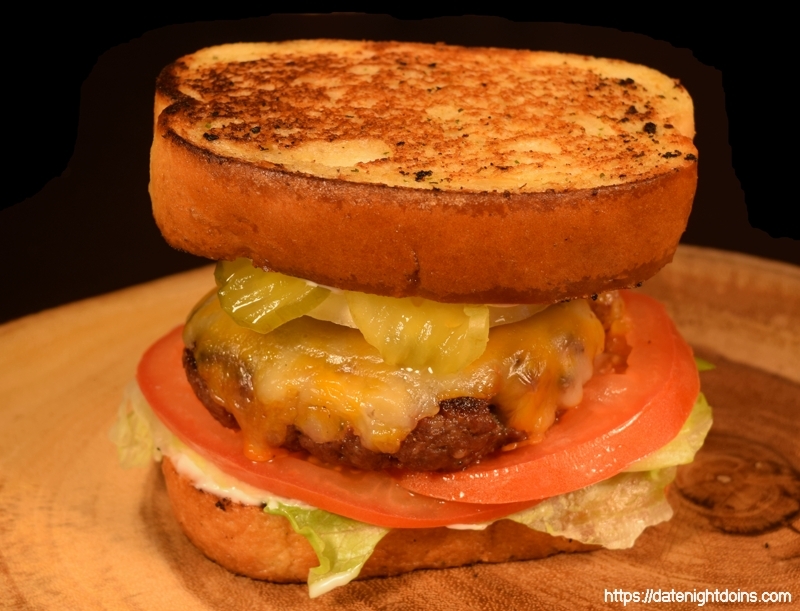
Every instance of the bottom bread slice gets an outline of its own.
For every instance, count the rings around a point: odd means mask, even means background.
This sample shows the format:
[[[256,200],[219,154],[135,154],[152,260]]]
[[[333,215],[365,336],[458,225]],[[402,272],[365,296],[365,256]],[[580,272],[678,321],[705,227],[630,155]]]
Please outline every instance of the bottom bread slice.
[[[178,473],[166,456],[161,465],[173,511],[184,533],[207,557],[234,573],[257,579],[279,582],[306,582],[308,571],[319,564],[313,549],[304,537],[295,533],[285,518],[265,513],[259,506],[242,505],[196,489],[189,479]],[[443,527],[427,529],[394,529],[381,540],[360,573],[360,578],[396,575],[418,569],[455,567],[479,563],[495,563],[519,560],[541,559],[556,553],[590,551],[598,547],[536,531],[510,520],[501,520],[482,530],[457,530]]]

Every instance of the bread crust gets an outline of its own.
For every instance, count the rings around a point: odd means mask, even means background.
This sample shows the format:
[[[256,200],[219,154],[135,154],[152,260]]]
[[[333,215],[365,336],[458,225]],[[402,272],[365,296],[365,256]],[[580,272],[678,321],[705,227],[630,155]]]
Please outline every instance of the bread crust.
[[[164,126],[152,143],[150,191],[155,219],[166,240],[176,248],[216,260],[248,257],[259,266],[328,286],[388,296],[416,296],[451,303],[547,303],[633,286],[647,279],[671,261],[686,225],[696,189],[697,165],[692,163],[640,182],[561,193],[520,193],[428,191],[325,179],[261,167],[199,148]]]
[[[696,187],[697,169],[691,101],[680,84],[650,69],[613,60],[512,50],[344,41],[294,41],[289,43],[214,47],[185,57],[164,70],[158,84],[150,189],[156,221],[170,245],[213,259],[250,258],[259,266],[334,287],[396,297],[419,296],[443,302],[478,303],[547,303],[632,286],[647,279],[671,260],[687,222]],[[516,89],[529,96],[513,108],[524,119],[489,117]],[[330,102],[331,90],[315,83],[293,84],[312,73],[322,82],[332,81],[349,93],[337,103]],[[464,137],[443,114],[454,99],[465,108],[450,109],[471,132]],[[334,144],[365,160],[336,162],[324,149]],[[370,160],[372,140],[360,139],[354,121],[380,146],[379,158]],[[428,81],[442,84],[426,89],[403,89],[415,73],[421,87]],[[577,112],[561,111],[554,95],[568,97]],[[351,101],[364,87],[376,100]],[[535,67],[546,85],[525,80]],[[375,72],[362,82],[354,72],[363,67]],[[401,115],[388,117],[397,106],[406,109],[408,126]],[[395,77],[398,64],[417,71]],[[461,73],[472,70],[472,90]],[[405,65],[417,57],[427,58],[418,66]],[[494,70],[500,61],[508,70]]]
[[[304,537],[295,533],[285,518],[265,513],[260,507],[242,505],[196,489],[190,480],[178,473],[170,460],[163,458],[162,469],[173,511],[184,533],[204,555],[234,573],[258,579],[281,583],[299,583],[307,581],[309,569],[319,564],[313,549]],[[502,519],[482,531],[441,528],[425,529],[394,529],[382,539],[360,573],[359,578],[389,576],[426,568],[447,568],[480,563],[493,563],[544,558],[557,553],[589,551],[597,547],[535,531],[515,522]]]

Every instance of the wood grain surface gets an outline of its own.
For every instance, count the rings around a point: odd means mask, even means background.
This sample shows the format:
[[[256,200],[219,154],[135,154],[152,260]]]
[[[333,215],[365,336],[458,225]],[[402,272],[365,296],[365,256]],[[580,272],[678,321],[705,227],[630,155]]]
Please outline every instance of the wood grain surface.
[[[800,268],[730,253],[681,246],[674,262],[643,289],[663,300],[697,353],[718,366],[701,374],[703,389],[715,410],[715,425],[695,463],[682,468],[668,495],[676,514],[670,522],[647,530],[631,550],[562,555],[539,561],[418,572],[399,577],[356,582],[311,602],[304,586],[261,583],[229,574],[199,554],[183,536],[171,514],[159,468],[121,470],[108,436],[124,386],[132,377],[139,356],[152,341],[182,321],[191,306],[213,284],[209,269],[199,270],[23,318],[0,327],[0,608],[21,609],[376,609],[575,609],[624,608],[622,602],[612,603],[605,591],[658,589],[790,592],[794,601],[776,608],[797,608],[800,591]],[[706,603],[706,608],[742,609],[765,605]],[[698,608],[696,603],[657,604],[660,609]]]

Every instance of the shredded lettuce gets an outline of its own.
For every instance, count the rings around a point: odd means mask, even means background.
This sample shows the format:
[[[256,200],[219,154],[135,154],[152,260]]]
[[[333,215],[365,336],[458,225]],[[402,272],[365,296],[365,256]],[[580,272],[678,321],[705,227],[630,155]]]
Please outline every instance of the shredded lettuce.
[[[705,371],[713,370],[717,367],[712,363],[699,357],[695,356],[694,358],[698,371],[702,372]]]
[[[195,487],[209,493],[241,504],[262,506],[267,503],[277,502],[313,511],[315,507],[299,501],[278,496],[245,483],[222,471],[218,467],[186,445],[158,420],[138,386],[133,382],[126,390],[116,421],[109,433],[109,437],[116,446],[120,463],[123,468],[142,467],[154,460],[160,462],[163,456],[169,457],[177,471],[192,481]]]
[[[132,383],[126,390],[116,421],[109,433],[110,440],[116,445],[120,464],[125,468],[144,467],[154,460],[160,461],[163,455],[169,456],[177,468],[192,478],[200,489],[247,504],[265,504],[265,512],[287,518],[293,529],[308,540],[318,557],[320,565],[310,570],[308,579],[309,595],[314,598],[355,579],[377,544],[390,530],[350,519],[294,501],[290,501],[253,488],[233,479],[187,447],[157,420],[137,385]]]
[[[712,425],[712,411],[704,395],[700,393],[688,418],[676,437],[667,445],[630,465],[625,471],[647,471],[691,463],[696,453],[702,446],[706,436]]]
[[[318,509],[308,510],[271,501],[263,510],[269,514],[282,516],[288,519],[294,531],[308,540],[317,555],[320,565],[310,570],[308,578],[309,596],[315,598],[335,588],[346,584],[355,579],[381,539],[388,533],[389,529],[371,525],[347,518]]]
[[[136,384],[132,383],[125,389],[123,400],[118,409],[118,417],[109,433],[109,438],[116,446],[120,465],[124,468],[144,467],[153,461],[160,461],[162,455],[155,438],[164,436],[156,434],[158,430],[164,427],[158,423]]]
[[[665,498],[665,488],[674,478],[677,469],[673,467],[654,471],[634,473],[622,473],[607,480],[576,491],[548,499],[533,507],[508,517],[535,530],[580,541],[584,543],[600,545],[609,549],[622,549],[632,547],[635,541],[645,528],[669,520],[674,512]]]

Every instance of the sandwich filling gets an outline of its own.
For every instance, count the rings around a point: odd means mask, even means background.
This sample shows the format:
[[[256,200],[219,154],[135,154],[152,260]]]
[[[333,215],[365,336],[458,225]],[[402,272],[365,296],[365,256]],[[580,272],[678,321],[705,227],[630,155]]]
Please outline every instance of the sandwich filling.
[[[222,425],[243,431],[245,456],[256,461],[270,460],[280,448],[306,451],[326,462],[364,469],[400,468],[420,471],[457,470],[500,450],[540,441],[562,411],[580,404],[583,386],[592,376],[596,364],[602,368],[624,367],[624,310],[617,293],[605,294],[594,300],[575,300],[540,309],[528,307],[526,319],[505,322],[519,316],[519,308],[494,308],[509,312],[496,326],[487,314],[479,325],[468,320],[462,333],[459,317],[485,306],[464,306],[378,297],[370,315],[363,303],[373,296],[345,294],[358,329],[313,317],[321,302],[314,299],[306,305],[309,284],[284,301],[273,298],[280,289],[270,285],[272,310],[265,303],[263,285],[300,281],[272,273],[256,289],[238,289],[251,312],[258,308],[259,317],[241,313],[227,301],[226,283],[196,306],[184,329],[184,367],[196,395]],[[455,346],[447,363],[439,359],[426,366],[425,346]],[[280,309],[292,309],[295,316],[286,322],[264,326],[267,316],[279,321]],[[320,316],[348,321],[347,315],[329,309]],[[420,351],[404,349],[422,343]],[[484,333],[483,341],[467,338]],[[296,315],[306,307],[312,315]]]
[[[196,488],[220,498],[246,505],[261,506],[265,512],[286,518],[294,530],[310,542],[321,564],[310,570],[308,576],[309,594],[313,599],[356,578],[377,545],[390,529],[337,515],[296,500],[285,498],[236,479],[190,448],[159,420],[136,384],[131,384],[120,407],[117,421],[110,435],[117,447],[121,464],[126,467],[145,466],[153,460],[168,458],[181,476],[190,480]],[[676,438],[661,449],[634,463],[612,478],[573,492],[553,497],[504,517],[543,532],[613,549],[630,548],[644,529],[670,519],[673,512],[666,498],[665,489],[675,476],[675,466],[692,462],[711,425],[711,411],[702,393]],[[484,529],[494,520],[474,524],[450,524],[451,529]]]
[[[691,351],[680,339],[662,309],[644,296],[607,294],[594,301],[557,304],[522,321],[493,328],[483,352],[464,369],[481,368],[490,357],[527,338],[530,354],[550,335],[538,336],[527,328],[572,328],[574,338],[592,338],[592,329],[600,335],[594,348],[573,351],[575,355],[591,354],[595,374],[576,410],[556,408],[561,420],[539,443],[516,442],[519,447],[426,483],[433,494],[418,491],[420,484],[402,474],[353,470],[293,453],[269,461],[252,461],[242,449],[248,441],[246,410],[257,408],[260,367],[277,371],[272,380],[292,380],[299,369],[291,359],[316,358],[326,372],[322,380],[359,371],[359,355],[370,351],[360,344],[348,369],[345,355],[322,349],[294,325],[322,326],[330,333],[358,334],[358,330],[300,316],[264,335],[235,323],[212,294],[194,310],[182,335],[194,340],[187,351],[177,329],[160,340],[144,356],[137,375],[139,387],[131,387],[112,434],[123,464],[131,466],[167,456],[175,470],[197,488],[246,505],[260,505],[265,512],[286,518],[295,532],[309,540],[321,563],[308,573],[309,590],[312,598],[355,578],[389,528],[482,528],[496,520],[510,519],[536,530],[610,548],[629,548],[644,529],[672,517],[664,490],[675,475],[674,466],[692,461],[711,424],[711,411],[698,389]],[[180,376],[180,352],[199,378],[206,346],[211,370],[224,373],[201,378],[207,401],[198,401],[190,384]],[[491,500],[474,496],[474,486],[505,489],[509,480],[521,496],[514,501],[501,491]],[[204,403],[212,402],[240,427],[241,433],[218,425]],[[513,413],[504,401],[492,414],[507,430]],[[294,352],[274,341],[282,335],[311,347]],[[434,417],[423,417],[414,429],[447,411],[464,411],[444,399]],[[464,491],[456,499],[444,500],[453,482]],[[508,379],[516,379],[508,372],[490,402],[494,406]],[[304,423],[297,418],[284,430],[297,432]],[[241,394],[244,379],[250,379],[251,395]],[[222,403],[230,397],[248,400],[240,405]],[[381,359],[377,350],[367,362],[375,366]],[[517,455],[513,469],[502,464]],[[497,334],[516,340],[493,341]],[[224,360],[238,358],[237,369]],[[486,468],[495,476],[487,482]],[[440,377],[459,379],[458,373]],[[267,349],[258,349],[268,337]],[[292,435],[284,432],[283,445]]]

